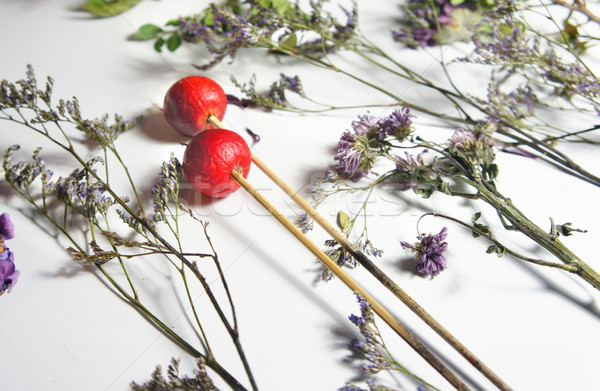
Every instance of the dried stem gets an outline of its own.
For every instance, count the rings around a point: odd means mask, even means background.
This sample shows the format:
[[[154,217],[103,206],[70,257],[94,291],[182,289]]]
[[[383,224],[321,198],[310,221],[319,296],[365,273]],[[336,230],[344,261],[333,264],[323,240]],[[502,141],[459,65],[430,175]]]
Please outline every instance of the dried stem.
[[[565,7],[573,11],[579,12],[585,14],[588,19],[597,23],[600,23],[600,17],[594,14],[587,6],[585,1],[578,0],[574,0],[572,4],[568,3],[567,1],[561,0],[552,0],[552,3]]]

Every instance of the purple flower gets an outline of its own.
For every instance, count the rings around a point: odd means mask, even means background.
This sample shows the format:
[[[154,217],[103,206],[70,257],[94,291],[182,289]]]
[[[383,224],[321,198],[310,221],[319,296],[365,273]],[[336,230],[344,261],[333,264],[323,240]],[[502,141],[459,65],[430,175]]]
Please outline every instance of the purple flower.
[[[447,242],[443,241],[447,238],[447,228],[445,227],[437,234],[420,235],[419,242],[412,244],[402,241],[401,243],[402,247],[410,249],[416,253],[417,265],[417,271],[421,274],[434,276],[438,274],[446,268],[446,259],[443,254],[447,248]]]
[[[14,256],[12,252],[9,248],[5,246],[4,239],[3,237],[0,243],[0,295],[6,292],[10,292],[12,288],[16,283],[20,272],[15,269],[14,260]]]
[[[304,97],[304,93],[300,79],[297,75],[295,76],[287,76],[283,74],[280,74],[280,79],[283,87],[298,94]]]
[[[199,16],[192,18],[188,18],[180,17],[179,22],[179,27],[181,32],[181,36],[184,40],[193,42],[200,38],[205,32],[208,28],[199,18]]]
[[[581,95],[585,97],[595,98],[600,96],[600,84],[595,76],[586,68],[577,63],[563,63],[555,54],[547,56],[547,64],[549,69],[544,75],[545,79],[558,83],[569,92],[573,92]]]
[[[353,314],[352,313],[349,317],[349,320],[354,324],[359,327],[365,323],[365,320],[360,316]]]
[[[482,141],[485,136],[486,135],[482,134],[477,138],[474,133],[468,130],[457,128],[453,134],[447,141],[447,145],[453,147],[462,152],[472,149],[472,146],[478,141]]]
[[[396,160],[396,166],[397,178],[399,186],[399,189],[403,191],[416,188],[418,185],[418,176],[414,173],[416,169],[424,165],[422,155],[428,151],[424,150],[415,156],[405,151],[405,157],[395,156]]]
[[[375,157],[369,146],[369,133],[377,127],[376,118],[369,114],[363,116],[359,116],[359,119],[352,122],[352,126],[353,130],[348,130],[342,134],[337,147],[337,155],[334,159],[338,162],[336,166],[336,170],[342,177],[356,181],[365,176],[372,167],[375,161]]]
[[[411,32],[413,39],[417,42],[419,46],[424,47],[437,45],[434,39],[434,31],[429,28],[415,28]]]
[[[438,19],[440,25],[447,25],[452,23],[453,21],[451,14],[453,10],[458,7],[452,5],[450,0],[435,0],[439,4]]]
[[[393,136],[399,140],[403,140],[409,136],[412,131],[412,119],[416,117],[411,114],[408,107],[404,107],[400,110],[394,110],[394,112],[388,116],[377,121],[377,129],[375,132],[377,137],[380,141],[389,135]]]
[[[9,214],[5,212],[1,215],[0,216],[0,236],[5,239],[10,239],[14,238],[14,226],[12,222],[11,221]]]

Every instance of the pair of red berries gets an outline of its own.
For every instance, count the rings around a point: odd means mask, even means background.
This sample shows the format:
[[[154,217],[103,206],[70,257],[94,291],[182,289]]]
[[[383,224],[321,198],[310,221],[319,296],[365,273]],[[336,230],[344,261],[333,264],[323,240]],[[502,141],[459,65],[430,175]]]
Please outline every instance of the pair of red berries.
[[[182,163],[184,175],[194,188],[204,195],[214,198],[223,198],[241,187],[231,178],[231,172],[238,169],[246,179],[250,168],[252,157],[251,151],[243,138],[233,131],[214,127],[210,120],[211,115],[222,121],[227,107],[227,96],[221,87],[210,78],[198,76],[190,76],[180,80],[170,87],[165,97],[163,111],[167,122],[182,134],[193,137],[187,145]]]

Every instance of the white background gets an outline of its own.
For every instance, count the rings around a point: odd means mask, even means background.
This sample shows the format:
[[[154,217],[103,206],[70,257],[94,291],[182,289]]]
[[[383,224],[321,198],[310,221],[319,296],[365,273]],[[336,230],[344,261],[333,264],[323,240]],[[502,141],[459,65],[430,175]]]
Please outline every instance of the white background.
[[[423,212],[433,209],[467,220],[477,210],[437,195],[425,201],[408,194],[400,199],[381,194],[375,197],[370,232],[375,244],[385,251],[379,265],[442,324],[516,390],[596,389],[597,385],[597,353],[600,348],[598,292],[562,272],[523,264],[508,257],[499,259],[485,253],[486,243],[456,226],[449,225],[448,269],[434,279],[422,278],[411,272],[410,253],[400,248],[399,240],[414,240],[416,221]],[[157,364],[166,366],[172,357],[181,358],[183,372],[191,373],[194,361],[115,295],[92,269],[75,264],[63,250],[65,242],[48,234],[47,225],[2,184],[2,212],[9,212],[16,227],[16,237],[9,242],[22,276],[12,293],[0,297],[0,375],[3,389],[14,391],[39,390],[126,390],[130,381],[145,382]],[[126,40],[139,26],[148,22],[159,23],[203,9],[207,2],[178,0],[144,1],[122,16],[97,21],[78,11],[79,1],[3,0],[0,4],[2,46],[0,77],[13,81],[24,77],[26,64],[32,64],[40,82],[48,75],[55,79],[55,98],[78,96],[84,115],[91,118],[114,112],[129,117],[144,113],[146,122],[120,138],[117,144],[141,189],[148,190],[155,181],[161,163],[172,153],[181,159],[183,138],[165,123],[158,109],[169,86],[183,76],[200,73],[190,64],[201,62],[202,49],[184,48],[175,53],[157,54],[149,44]],[[355,364],[349,363],[349,340],[357,333],[346,317],[359,311],[352,294],[338,281],[314,284],[317,275],[314,257],[241,191],[224,200],[209,202],[187,190],[184,198],[200,217],[210,221],[209,232],[222,262],[238,311],[242,343],[261,390],[335,390],[357,376]],[[294,188],[305,189],[333,163],[333,151],[340,135],[364,108],[317,115],[267,113],[230,107],[224,122],[251,141],[243,130],[246,126],[262,136],[254,151]],[[550,228],[549,218],[587,229],[588,233],[564,239],[567,245],[598,270],[598,189],[544,164],[501,153],[499,187],[540,226]],[[230,65],[226,62],[207,73],[231,93],[237,93],[229,81],[231,73],[243,81],[255,73],[266,86],[282,72],[302,75],[307,92],[322,101],[344,104],[392,103],[386,98],[343,77],[247,52]],[[175,276],[153,258],[131,264],[142,298],[173,328],[198,346],[185,313],[185,297],[173,295]],[[399,11],[394,1],[360,2],[363,32],[430,77],[435,77],[433,56],[398,48],[388,37]],[[454,367],[474,389],[489,390],[494,388],[415,317],[359,269],[351,273]],[[443,390],[452,388],[419,357],[381,324],[382,331],[400,364]],[[200,310],[218,359],[243,382],[247,381],[219,323]],[[0,149],[19,143],[27,153],[45,142],[26,129],[1,122]],[[248,179],[293,220],[299,211],[255,168]],[[591,171],[597,170],[597,151],[588,145],[570,145],[563,148]],[[332,222],[338,209],[357,210],[354,198],[337,198],[320,209]],[[199,225],[185,222],[187,241],[199,241],[197,251],[207,251]],[[424,117],[417,121],[418,129],[449,137],[451,130],[431,126],[433,121]],[[389,86],[408,99],[428,100],[409,85]],[[543,258],[547,256],[531,243],[507,237],[517,248]],[[420,230],[437,232],[447,223],[430,218],[423,221]],[[71,162],[50,153],[47,162],[68,173]],[[417,389],[404,378],[382,378],[385,385]],[[206,296],[197,291],[194,297],[200,309],[207,308]],[[317,243],[323,243],[325,235],[317,229],[308,235]],[[207,279],[219,293],[217,277],[209,272]],[[386,74],[372,74],[373,79],[385,83]],[[387,111],[377,107],[370,111],[378,117]],[[356,71],[365,72],[364,63],[355,63]],[[499,225],[487,209],[490,225]]]

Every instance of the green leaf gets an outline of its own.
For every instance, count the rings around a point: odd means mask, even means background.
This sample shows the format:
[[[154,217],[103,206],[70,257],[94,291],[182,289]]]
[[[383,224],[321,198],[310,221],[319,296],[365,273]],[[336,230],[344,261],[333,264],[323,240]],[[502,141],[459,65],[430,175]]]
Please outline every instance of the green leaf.
[[[489,227],[489,226],[477,223],[473,223],[473,228],[477,230],[479,232],[473,231],[472,230],[472,234],[475,239],[481,235],[478,232],[484,233],[483,234],[491,236],[491,231]]]
[[[271,0],[259,0],[257,4],[265,8],[271,8]]]
[[[268,9],[273,9],[281,15],[283,15],[293,10],[292,3],[288,0],[259,0],[258,3],[261,6]]]
[[[502,257],[506,252],[506,250],[503,246],[497,245],[492,245],[487,248],[486,253],[490,254],[494,254],[495,253],[498,257]]]
[[[574,228],[571,227],[572,223],[568,222],[569,223],[559,224],[561,225],[556,225],[556,229],[559,234],[563,236],[571,236],[573,232],[586,233],[587,233],[587,230]]]
[[[445,182],[442,178],[438,177],[437,180],[437,190],[447,195],[451,195],[451,192],[450,185],[446,180]]]
[[[474,214],[473,215],[471,219],[471,220],[474,224],[481,216],[482,215],[481,212],[477,212]]]
[[[170,26],[179,27],[180,25],[180,20],[178,19],[172,19],[165,23],[166,26]]]
[[[164,45],[166,41],[162,38],[158,38],[155,42],[154,47],[156,51],[161,52]]]
[[[181,45],[182,41],[181,37],[177,34],[175,33],[169,37],[166,43],[167,45],[167,49],[172,52],[174,51]]]
[[[114,16],[128,10],[134,6],[142,0],[88,0],[82,7],[82,9],[90,13],[96,17],[100,17],[101,18]]]
[[[342,232],[345,232],[349,227],[351,223],[351,221],[348,215],[342,211],[338,211],[337,217],[336,221],[338,226]]]
[[[297,43],[297,38],[295,34],[291,34],[286,38],[279,44],[279,48],[282,50],[290,50],[296,47]]]
[[[213,8],[207,8],[204,13],[204,15],[202,19],[202,24],[208,27],[213,27],[215,22],[214,13],[212,9]]]
[[[154,39],[163,31],[160,27],[153,24],[144,24],[133,34],[133,39],[142,41]]]
[[[426,188],[418,187],[413,189],[414,193],[424,198],[425,199],[427,199],[433,194],[434,190],[434,189],[430,187]]]
[[[451,0],[450,3],[455,6],[464,3],[464,0]]]
[[[272,0],[271,3],[272,8],[273,8],[281,14],[283,15],[284,14],[293,9],[291,3],[287,0]]]

